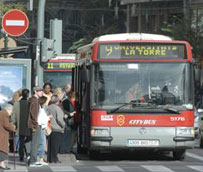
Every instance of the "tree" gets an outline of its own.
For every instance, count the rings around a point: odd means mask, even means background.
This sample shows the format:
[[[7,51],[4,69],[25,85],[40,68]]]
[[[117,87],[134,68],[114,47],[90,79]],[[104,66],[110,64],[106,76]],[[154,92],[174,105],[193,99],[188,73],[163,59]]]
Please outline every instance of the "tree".
[[[197,59],[202,58],[203,58],[203,21],[203,11],[199,11],[198,8],[191,13],[191,17],[185,18],[179,18],[174,16],[176,22],[173,24],[165,24],[165,26],[161,28],[161,33],[172,37],[176,40],[183,40],[188,41],[191,45],[192,47],[193,57]]]
[[[72,46],[68,49],[68,53],[76,53],[77,48],[81,47],[81,46],[86,44],[89,43],[87,40],[88,39],[82,38],[77,41],[73,42]]]
[[[110,7],[109,5],[109,0],[85,0],[81,1],[79,9],[84,9],[80,11],[81,21],[80,27],[83,31],[81,33],[81,29],[77,29],[79,30],[74,35],[76,39],[74,39],[73,44],[68,51],[74,53],[78,44],[78,39],[80,43],[79,45],[81,46],[87,43],[89,43],[96,37],[100,36],[100,35],[116,33],[124,32],[125,30],[125,19],[124,10],[120,9],[118,13],[119,13],[119,17],[117,19],[115,16],[115,11],[114,9],[115,5],[115,1],[112,1],[112,3]],[[80,40],[86,40],[81,42]]]
[[[1,25],[2,27],[1,21],[3,20],[1,20],[4,14],[8,11],[14,9],[22,10],[22,11],[26,12],[26,4],[21,2],[15,3],[17,2],[13,3],[6,3],[0,2],[0,38],[1,36]]]
[[[6,3],[0,2],[0,18],[2,18],[4,14],[8,11],[12,9],[16,9],[21,10],[25,12],[26,12],[26,4],[21,2],[15,3],[17,2],[13,3]]]

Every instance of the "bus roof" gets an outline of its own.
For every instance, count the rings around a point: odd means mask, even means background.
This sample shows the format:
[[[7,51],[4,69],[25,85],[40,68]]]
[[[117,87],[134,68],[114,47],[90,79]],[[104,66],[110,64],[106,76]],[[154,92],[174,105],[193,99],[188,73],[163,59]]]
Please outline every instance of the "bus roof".
[[[139,33],[122,33],[120,34],[111,34],[105,35],[98,37],[96,37],[93,41],[93,42],[104,41],[117,41],[121,40],[119,41],[132,40],[163,40],[170,41],[173,39],[167,36],[155,34]]]

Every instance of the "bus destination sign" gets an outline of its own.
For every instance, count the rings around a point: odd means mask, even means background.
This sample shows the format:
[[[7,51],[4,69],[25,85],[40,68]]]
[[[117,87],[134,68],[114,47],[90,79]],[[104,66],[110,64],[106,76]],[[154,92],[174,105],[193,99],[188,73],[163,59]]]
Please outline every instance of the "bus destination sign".
[[[75,63],[74,62],[62,61],[50,61],[44,64],[44,70],[51,70],[49,71],[54,70],[70,70],[75,67]]]
[[[186,55],[185,54],[185,45],[183,44],[179,44],[151,43],[114,43],[112,44],[103,44],[99,45],[98,54],[98,58],[103,59],[184,59]]]

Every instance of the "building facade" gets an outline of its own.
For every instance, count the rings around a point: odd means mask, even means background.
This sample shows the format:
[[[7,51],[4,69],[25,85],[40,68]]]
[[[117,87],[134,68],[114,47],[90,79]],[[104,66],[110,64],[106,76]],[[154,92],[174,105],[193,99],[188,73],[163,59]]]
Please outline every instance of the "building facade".
[[[189,1],[181,0],[121,0],[121,5],[126,5],[126,9],[127,16],[126,20],[127,26],[127,32],[159,32],[159,31],[166,23],[169,24],[173,24],[177,22],[177,19],[180,19],[184,17],[184,15],[188,13]]]

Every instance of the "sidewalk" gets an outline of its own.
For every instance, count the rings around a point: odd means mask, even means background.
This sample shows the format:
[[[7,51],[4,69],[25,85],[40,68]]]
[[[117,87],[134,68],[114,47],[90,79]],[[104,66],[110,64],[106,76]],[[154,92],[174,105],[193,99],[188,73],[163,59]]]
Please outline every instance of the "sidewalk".
[[[8,166],[12,169],[8,170],[5,170],[9,172],[10,171],[28,171],[29,166],[28,168],[27,163],[26,161],[22,162],[19,161],[19,158],[18,153],[15,153],[15,164],[14,161],[14,155],[13,153],[9,153],[9,155]],[[75,157],[75,154],[58,154],[59,160],[62,162],[60,163],[51,163],[47,166],[42,166],[47,168],[49,167],[55,167],[62,166],[73,165],[77,163],[77,161]],[[36,168],[36,169],[40,170],[37,168]]]

